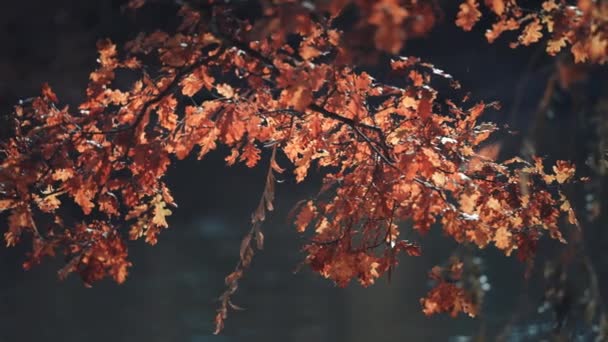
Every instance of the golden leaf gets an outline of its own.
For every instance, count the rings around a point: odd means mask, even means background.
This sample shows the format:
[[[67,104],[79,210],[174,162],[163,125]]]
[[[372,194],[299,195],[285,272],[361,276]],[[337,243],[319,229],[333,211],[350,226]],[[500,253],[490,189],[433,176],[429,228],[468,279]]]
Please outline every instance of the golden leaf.
[[[512,236],[511,232],[508,231],[506,227],[500,227],[496,232],[494,238],[495,243],[497,248],[504,250],[508,249],[510,247],[512,240]]]
[[[167,228],[168,224],[165,217],[172,215],[172,211],[166,208],[166,203],[162,199],[162,195],[157,195],[153,201],[154,207],[153,214],[152,223],[160,227]]]
[[[519,41],[524,45],[527,46],[531,44],[539,41],[542,36],[541,29],[542,31],[542,27],[538,19],[535,19],[525,27],[522,33],[519,37]]]
[[[216,89],[219,94],[226,98],[230,98],[234,97],[235,93],[234,89],[229,85],[224,83],[223,83],[216,86]]]
[[[561,37],[556,39],[552,39],[548,41],[547,46],[547,50],[546,48],[547,53],[553,56],[557,54],[561,49],[567,45],[568,39],[565,35]]]

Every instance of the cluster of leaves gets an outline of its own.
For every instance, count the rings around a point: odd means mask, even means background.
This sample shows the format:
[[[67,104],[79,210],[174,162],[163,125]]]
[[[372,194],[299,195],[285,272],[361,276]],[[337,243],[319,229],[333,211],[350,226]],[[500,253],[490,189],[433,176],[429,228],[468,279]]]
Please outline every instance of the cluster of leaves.
[[[263,14],[254,21],[240,16],[233,3],[207,1],[183,5],[179,11],[182,21],[174,34],[160,31],[139,35],[126,45],[124,57],[108,39],[98,42],[99,66],[90,76],[85,99],[76,110],[58,106],[59,101],[49,86],[44,86],[41,95],[17,106],[12,117],[13,138],[3,142],[0,160],[0,211],[9,211],[9,230],[4,234],[7,245],[16,245],[26,233],[32,236],[33,245],[25,267],[35,264],[61,250],[69,260],[59,274],[79,273],[87,285],[108,275],[122,283],[129,267],[125,239],[142,239],[154,245],[175,203],[163,179],[170,164],[194,154],[200,159],[220,145],[228,146],[227,165],[241,162],[252,168],[260,164],[263,149],[272,149],[264,193],[252,219],[252,229],[243,239],[238,266],[226,279],[227,288],[215,321],[219,332],[232,304],[230,300],[256,249],[264,247],[261,223],[273,206],[275,173],[285,173],[279,163],[291,164],[296,182],[302,182],[314,166],[323,173],[323,185],[317,197],[301,202],[295,210],[297,231],[312,233],[305,261],[314,271],[344,287],[354,278],[367,287],[383,274],[392,272],[400,254],[421,255],[419,244],[399,237],[412,223],[414,231],[423,235],[438,221],[446,234],[461,243],[472,243],[482,248],[491,244],[509,254],[516,250],[522,260],[532,256],[537,239],[546,234],[563,241],[558,226],[561,211],[576,225],[573,211],[559,187],[574,178],[575,166],[561,160],[547,174],[539,157],[530,162],[517,157],[500,163],[482,148],[497,126],[479,120],[486,109],[497,105],[440,99],[431,82],[436,78],[454,81],[446,73],[415,58],[395,58],[390,64],[392,79],[380,81],[352,65],[359,50],[335,22],[346,5],[359,7],[358,28],[374,32],[376,48],[394,53],[400,50],[405,36],[422,34],[431,28],[432,5],[420,1],[376,1],[321,1],[317,3],[283,1],[263,2]],[[462,292],[435,275],[439,286],[423,301],[426,312],[475,313],[465,302]],[[119,89],[115,80],[118,72],[135,80],[128,88]],[[144,61],[158,69],[143,67]]]
[[[421,37],[425,35],[430,31],[441,16],[441,11],[436,0],[427,1],[409,0],[385,0],[377,1],[357,0],[353,1],[343,0],[339,1],[316,1],[315,5],[319,10],[328,12],[330,20],[339,17],[343,12],[355,7],[359,19],[346,32],[344,39],[347,48],[359,50],[369,50],[369,40],[364,37],[372,37],[376,48],[389,53],[396,54],[402,49],[405,41],[409,39]]]
[[[602,64],[608,61],[608,26],[606,22],[608,18],[608,2],[601,0],[596,1],[588,0],[567,1],[563,0],[544,0],[538,9],[529,9],[518,4],[516,0],[484,0],[483,2],[497,17],[496,21],[486,33],[487,40],[491,43],[506,31],[521,31],[516,41],[509,45],[514,48],[522,44],[526,46],[539,42],[544,35],[548,36],[546,52],[551,55],[555,55],[568,46],[576,62],[589,62]],[[467,31],[471,30],[482,15],[477,0],[465,0],[461,5],[456,21],[456,25]]]
[[[454,317],[461,312],[467,313],[468,315],[473,317],[477,314],[478,308],[475,304],[470,296],[462,287],[458,285],[463,275],[463,263],[456,261],[447,270],[436,265],[429,273],[429,278],[437,284],[424,299],[420,299],[423,306],[423,312],[428,315],[445,312]]]

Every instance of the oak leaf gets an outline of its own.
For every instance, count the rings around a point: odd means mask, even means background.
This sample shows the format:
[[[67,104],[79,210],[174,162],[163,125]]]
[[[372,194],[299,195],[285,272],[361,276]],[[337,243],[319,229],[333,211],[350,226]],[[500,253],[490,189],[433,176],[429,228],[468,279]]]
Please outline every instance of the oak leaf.
[[[535,19],[527,25],[524,29],[522,33],[519,37],[519,41],[526,46],[539,41],[542,36],[541,29],[542,31],[542,27],[538,19]]]
[[[167,228],[168,224],[165,217],[172,215],[172,211],[166,208],[166,204],[160,195],[157,195],[153,201],[154,205],[152,223],[160,227]]]
[[[478,8],[479,8],[479,3],[475,0],[466,0],[460,4],[459,9],[455,23],[465,31],[470,31],[477,22],[481,17],[481,13]]]

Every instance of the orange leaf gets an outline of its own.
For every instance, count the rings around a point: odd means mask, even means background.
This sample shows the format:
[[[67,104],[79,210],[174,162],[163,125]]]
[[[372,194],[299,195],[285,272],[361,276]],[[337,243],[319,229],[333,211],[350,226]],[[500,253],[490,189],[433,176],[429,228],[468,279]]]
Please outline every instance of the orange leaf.
[[[296,227],[298,232],[304,232],[312,220],[316,217],[317,213],[316,208],[312,202],[313,201],[308,201],[305,206],[301,209],[296,219]]]
[[[542,27],[538,19],[535,19],[525,27],[522,33],[519,37],[519,41],[524,45],[527,46],[531,44],[539,41],[542,36],[541,29],[542,31]]]
[[[560,160],[559,159],[554,167],[553,165],[553,170],[555,174],[555,179],[556,179],[558,183],[563,184],[569,179],[574,176],[576,168],[570,163],[566,161]]]
[[[56,103],[58,102],[58,99],[56,95],[48,84],[49,83],[44,83],[42,87],[42,94],[44,98],[51,102]]]
[[[261,158],[260,155],[261,151],[252,143],[248,143],[243,149],[242,153],[239,159],[241,161],[245,161],[247,166],[251,168],[255,166]]]
[[[479,5],[476,0],[465,0],[459,7],[459,11],[455,22],[457,26],[461,27],[464,31],[470,31],[476,23],[481,17],[481,13],[478,9]]]

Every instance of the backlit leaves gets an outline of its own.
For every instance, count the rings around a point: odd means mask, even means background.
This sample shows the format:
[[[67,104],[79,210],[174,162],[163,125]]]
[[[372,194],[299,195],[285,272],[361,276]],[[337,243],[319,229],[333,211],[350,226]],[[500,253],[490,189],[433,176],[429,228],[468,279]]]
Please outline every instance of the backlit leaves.
[[[182,87],[182,94],[186,96],[193,96],[196,94],[204,87],[208,90],[212,89],[214,85],[214,79],[209,73],[206,67],[201,66],[182,80],[180,84]]]
[[[123,283],[130,265],[125,238],[155,244],[176,205],[163,179],[172,164],[193,155],[201,159],[221,145],[230,153],[224,158],[229,166],[242,161],[248,168],[264,164],[268,167],[263,194],[251,217],[251,227],[241,242],[237,267],[225,279],[227,289],[222,295],[215,321],[219,332],[230,309],[238,308],[230,300],[257,250],[264,248],[263,220],[274,207],[276,175],[302,183],[314,171],[324,182],[317,196],[303,201],[295,210],[296,231],[307,235],[304,264],[342,287],[354,280],[367,287],[396,267],[400,257],[422,255],[419,239],[438,223],[450,238],[482,248],[493,244],[507,255],[515,251],[523,259],[533,256],[537,240],[544,234],[564,242],[557,225],[562,214],[575,225],[574,212],[558,187],[574,178],[574,165],[560,160],[548,174],[540,157],[531,161],[515,158],[501,163],[497,158],[500,145],[485,143],[497,129],[496,125],[480,121],[485,111],[496,108],[493,104],[456,105],[462,101],[444,101],[433,86],[435,80],[459,87],[449,74],[416,58],[395,57],[391,64],[391,77],[372,75],[356,64],[362,45],[367,49],[371,38],[377,50],[397,55],[407,39],[428,33],[438,15],[431,1],[353,1],[358,17],[355,27],[345,33],[324,17],[337,18],[348,2],[328,1],[316,3],[285,1],[262,2],[264,16],[249,23],[235,16],[232,2],[213,2],[198,11],[184,4],[179,13],[183,21],[176,33],[158,31],[139,35],[121,52],[109,39],[98,42],[99,65],[90,75],[85,98],[76,110],[59,107],[59,98],[46,84],[40,97],[16,107],[11,120],[14,136],[2,142],[0,161],[0,211],[8,211],[8,228],[4,234],[6,244],[13,247],[25,233],[35,240],[27,268],[58,252],[66,255],[67,263],[59,272],[60,278],[76,271],[88,285],[107,276]],[[555,53],[570,43],[578,59],[601,60],[604,37],[599,33],[586,39],[577,31],[546,16],[569,10],[557,2],[544,2],[542,15],[523,17],[514,1],[483,1],[500,19],[486,35],[491,42],[506,31],[523,29],[518,42],[525,45],[537,42],[545,31],[556,35],[550,53]],[[458,285],[435,275],[438,286],[423,300],[424,313],[475,314],[476,308]],[[469,31],[481,17],[478,1],[466,0],[460,7],[456,24]],[[83,212],[79,217],[68,216],[61,206],[76,205]],[[119,88],[113,79],[126,72],[133,83]],[[583,20],[598,20],[595,9],[582,9]],[[404,240],[403,228],[415,233]],[[139,61],[154,61],[144,69]],[[145,2],[131,1],[133,9]],[[264,150],[273,150],[269,161]]]
[[[541,32],[542,28],[538,19],[535,19],[524,28],[519,40],[522,44],[526,46],[539,41],[542,36]]]
[[[457,26],[461,27],[464,31],[470,31],[481,16],[481,13],[478,8],[479,6],[477,0],[466,0],[460,5],[458,14],[455,22]]]
[[[462,273],[462,263],[457,263],[452,265],[449,270],[445,270],[436,265],[429,274],[429,278],[436,283],[432,290],[426,296],[420,300],[423,308],[422,310],[425,315],[431,315],[439,313],[447,313],[454,317],[462,312],[474,318],[477,314],[478,308],[473,302],[469,294],[455,282],[460,280]]]
[[[312,201],[307,201],[298,214],[295,222],[296,226],[298,232],[304,232],[313,219],[315,218],[316,214],[316,209]]]
[[[575,166],[570,163],[566,161],[557,161],[556,165],[552,167],[555,174],[555,177],[558,183],[562,184],[573,177],[575,173]]]
[[[539,42],[544,36],[546,41],[546,52],[551,55],[555,55],[568,46],[576,62],[587,62],[603,64],[608,60],[608,27],[606,23],[608,16],[608,6],[602,1],[567,1],[545,0],[533,9],[520,7],[516,1],[498,0],[486,0],[485,5],[496,14],[496,21],[486,33],[486,37],[489,42],[493,42],[506,31],[521,31],[517,41],[509,45],[514,48],[521,44],[526,46]],[[468,32],[479,19],[482,13],[476,10],[476,2],[471,0],[464,0],[456,19],[456,24]]]
[[[166,203],[162,199],[161,195],[157,195],[152,203],[154,206],[153,214],[152,223],[160,227],[167,228],[168,226],[166,219],[167,216],[171,215],[172,211],[166,208]]]

